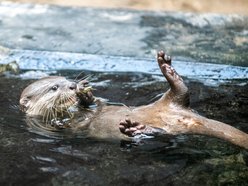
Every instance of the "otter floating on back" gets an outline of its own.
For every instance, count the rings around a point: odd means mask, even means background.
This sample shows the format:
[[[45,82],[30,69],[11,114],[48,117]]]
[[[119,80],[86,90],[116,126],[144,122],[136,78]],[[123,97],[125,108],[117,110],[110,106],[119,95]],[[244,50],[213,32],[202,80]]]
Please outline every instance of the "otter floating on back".
[[[127,139],[127,136],[134,136],[142,133],[152,135],[160,135],[195,134],[199,134],[211,136],[223,139],[244,148],[248,149],[248,134],[245,133],[231,126],[218,121],[213,120],[203,117],[192,111],[189,107],[189,94],[188,89],[183,80],[171,66],[171,58],[162,51],[157,54],[158,64],[164,76],[170,85],[170,89],[157,101],[151,104],[134,108],[130,108],[123,106],[106,105],[100,100],[93,97],[91,90],[88,86],[87,81],[74,82],[70,81],[63,77],[57,76],[46,77],[31,84],[22,92],[20,100],[21,109],[29,116],[41,116],[47,125],[49,122],[50,126],[59,130],[62,128],[71,128],[76,131],[81,130],[87,130],[87,136],[104,139],[108,138],[115,139]],[[84,115],[84,120],[72,125],[70,121],[65,123],[65,119],[72,118],[71,108],[80,108],[77,113]],[[97,105],[93,109],[89,106],[93,104]]]

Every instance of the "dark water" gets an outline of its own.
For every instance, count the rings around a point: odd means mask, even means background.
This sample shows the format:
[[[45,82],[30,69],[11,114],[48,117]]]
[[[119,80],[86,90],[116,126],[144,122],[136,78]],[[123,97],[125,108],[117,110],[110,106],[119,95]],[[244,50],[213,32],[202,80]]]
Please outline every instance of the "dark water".
[[[78,137],[58,139],[30,132],[24,120],[24,114],[20,113],[16,106],[21,92],[32,80],[22,80],[18,78],[0,77],[0,132],[1,136],[0,141],[0,185],[248,185],[248,151],[218,139],[196,135],[187,136],[182,135],[169,139],[149,139],[142,141],[138,144],[129,144],[125,142],[103,141]],[[202,115],[228,123],[248,133],[248,118],[247,114],[248,108],[248,86],[245,80],[230,81],[217,87],[209,87],[197,81],[187,79],[185,80],[191,91],[191,106]],[[153,75],[138,73],[106,73],[94,72],[91,81],[95,89],[95,95],[107,98],[114,102],[121,102],[127,105],[136,106],[149,103],[153,101],[169,87],[159,75]],[[61,71],[56,74],[59,74],[73,79],[80,73],[77,71]],[[85,72],[80,75],[85,76],[91,72]]]

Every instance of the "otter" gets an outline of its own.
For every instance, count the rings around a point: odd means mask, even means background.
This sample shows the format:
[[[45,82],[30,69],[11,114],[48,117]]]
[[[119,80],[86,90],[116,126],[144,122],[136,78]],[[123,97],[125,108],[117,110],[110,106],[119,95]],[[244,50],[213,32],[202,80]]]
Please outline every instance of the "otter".
[[[188,88],[181,77],[171,65],[171,57],[160,51],[157,55],[157,61],[162,73],[170,85],[170,89],[158,100],[151,104],[132,108],[126,106],[108,105],[103,99],[94,97],[92,93],[92,89],[86,80],[75,82],[59,76],[52,76],[41,79],[29,85],[21,94],[20,103],[21,109],[30,117],[39,116],[45,121],[43,127],[58,131],[62,128],[66,128],[75,131],[85,131],[84,135],[100,139],[129,139],[139,134],[155,135],[200,134],[220,138],[228,141],[243,148],[248,149],[248,134],[237,129],[227,124],[201,116],[191,109],[189,106],[190,101]],[[83,116],[79,121],[75,115]]]

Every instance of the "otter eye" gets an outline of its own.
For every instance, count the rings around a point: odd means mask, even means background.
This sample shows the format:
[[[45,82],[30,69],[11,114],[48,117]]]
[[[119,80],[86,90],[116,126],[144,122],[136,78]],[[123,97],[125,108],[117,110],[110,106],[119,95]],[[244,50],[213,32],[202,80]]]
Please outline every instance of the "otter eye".
[[[56,91],[58,89],[58,85],[55,85],[51,87],[51,90]]]

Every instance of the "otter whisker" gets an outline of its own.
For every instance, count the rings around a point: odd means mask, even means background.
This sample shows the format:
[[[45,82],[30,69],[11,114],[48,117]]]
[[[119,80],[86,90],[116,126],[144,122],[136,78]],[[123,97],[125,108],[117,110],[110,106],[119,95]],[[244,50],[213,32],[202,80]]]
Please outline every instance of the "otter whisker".
[[[46,120],[46,124],[49,124],[53,118],[53,109],[54,108],[50,107],[46,109],[48,110],[48,112]]]
[[[49,120],[50,116],[51,110],[47,109],[46,117],[45,122],[46,128],[48,126],[49,122],[50,118]]]
[[[64,99],[66,103],[68,101],[69,102],[71,97],[73,96],[69,95],[69,93],[64,93]],[[70,103],[71,103],[71,102],[70,101]]]
[[[52,110],[51,109],[47,109],[48,111],[45,123],[46,123],[46,126],[50,124],[51,120],[51,116]]]
[[[56,109],[54,104],[56,103],[52,102],[51,107],[48,109],[50,110],[49,115],[50,117],[49,118],[50,120],[58,118],[56,116]]]
[[[67,98],[69,103],[72,105],[75,103],[72,96],[71,96]]]
[[[44,121],[47,127],[48,122],[48,118],[50,113],[50,110],[49,109],[45,109],[45,116],[44,114],[45,121]]]
[[[69,105],[68,105],[65,104],[64,106],[66,110],[66,111],[68,114],[70,118],[72,118],[72,114],[71,113],[68,109],[70,106],[71,105],[73,105],[74,104],[72,100],[72,96],[66,95],[65,102],[69,102]]]
[[[56,103],[57,100],[58,102],[58,99],[54,99],[53,104],[53,108],[52,106],[53,110],[53,115],[54,119],[57,119],[58,118],[58,114],[59,112],[57,107],[55,107]],[[61,97],[59,97],[59,102],[61,99]]]
[[[67,100],[67,96],[65,93],[61,95],[61,101],[60,99],[61,106],[60,107],[61,113],[64,117],[64,115],[65,110],[67,110],[67,105],[66,104]]]
[[[52,113],[52,118],[56,120],[57,120],[58,116],[57,118],[57,114],[56,110],[52,110],[54,111],[50,113]]]
[[[54,107],[52,111],[52,116],[54,120],[55,118],[55,121],[58,117],[58,115],[57,108]]]
[[[66,109],[66,110],[70,118],[73,118],[73,115],[70,111],[68,106]]]
[[[41,109],[42,110],[43,108],[45,113],[44,115],[46,127],[50,122],[50,120],[52,120],[54,116],[53,106],[55,102],[53,101],[52,103],[48,101],[47,100],[47,104],[44,104]]]
[[[63,111],[64,113],[63,108],[65,105],[65,96],[63,93],[60,98],[61,106],[60,107],[60,111],[62,115],[63,118],[64,116],[64,114]]]
[[[44,109],[44,114],[42,120],[42,121],[46,123],[47,121],[47,119],[46,118],[49,110],[48,109]]]
[[[47,109],[47,104],[42,104],[44,105],[41,105],[39,110],[38,113],[43,113],[44,111],[43,120],[44,121],[45,121],[44,118],[45,120],[45,116],[46,118],[49,111],[49,109]],[[35,105],[35,107],[39,108],[39,107]],[[38,106],[38,101],[37,104]],[[47,122],[47,119],[46,120]]]
[[[77,81],[77,78],[82,74],[83,74],[84,71],[81,71],[76,77],[74,80],[75,81]]]
[[[78,80],[74,80],[78,83],[83,80],[90,80],[88,79],[94,76],[92,74],[88,74],[90,75],[87,75],[80,79]]]

